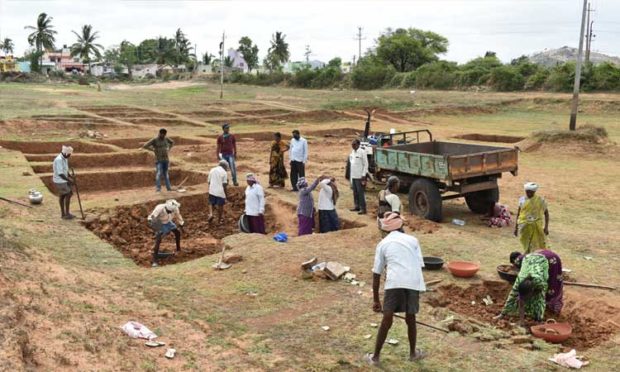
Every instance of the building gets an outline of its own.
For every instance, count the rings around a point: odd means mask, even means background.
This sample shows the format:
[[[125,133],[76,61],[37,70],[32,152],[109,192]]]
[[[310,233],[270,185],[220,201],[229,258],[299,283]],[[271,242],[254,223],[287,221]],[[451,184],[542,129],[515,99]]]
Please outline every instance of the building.
[[[17,66],[17,64],[13,56],[8,55],[10,56],[0,56],[0,73],[9,72],[14,72],[18,71]]]
[[[66,45],[63,48],[57,51],[45,52],[42,63],[41,72],[48,73],[53,70],[67,72],[85,72],[87,65],[81,62],[80,57],[72,57],[70,50]]]
[[[91,75],[98,77],[104,76],[105,77],[112,77],[117,75],[117,74],[114,68],[111,64],[107,63],[99,62],[95,62],[97,63],[92,63],[90,67]],[[124,65],[120,74],[128,74],[128,70]]]
[[[135,78],[139,79],[148,77],[149,75],[153,77],[157,76],[158,66],[157,64],[141,64],[137,65],[132,66],[132,77]]]
[[[324,68],[326,64],[324,62],[317,60],[313,60],[308,62],[302,61],[295,61],[287,62],[283,67],[283,71],[287,73],[294,73],[305,68],[316,69]]]
[[[248,69],[247,63],[240,52],[232,48],[231,47],[228,51],[228,56],[232,61],[232,65],[231,67],[233,71],[237,71],[245,73],[249,72],[249,67]]]

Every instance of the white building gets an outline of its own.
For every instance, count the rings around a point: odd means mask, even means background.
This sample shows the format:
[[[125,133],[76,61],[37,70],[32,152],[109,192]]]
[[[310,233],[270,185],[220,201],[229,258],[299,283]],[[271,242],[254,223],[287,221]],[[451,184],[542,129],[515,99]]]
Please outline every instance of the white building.
[[[157,64],[141,64],[139,65],[134,65],[132,68],[132,77],[135,78],[139,79],[144,78],[148,75],[157,76],[158,66]]]
[[[232,61],[232,70],[238,71],[246,73],[249,72],[249,69],[246,62],[241,53],[236,50],[232,48],[231,47],[228,51],[228,56]]]

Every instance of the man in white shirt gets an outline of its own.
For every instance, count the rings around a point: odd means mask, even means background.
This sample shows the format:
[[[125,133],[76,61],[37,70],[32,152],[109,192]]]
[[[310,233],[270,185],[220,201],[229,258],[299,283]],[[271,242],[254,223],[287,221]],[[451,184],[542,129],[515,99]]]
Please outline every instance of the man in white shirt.
[[[181,239],[181,233],[174,222],[175,218],[182,229],[184,222],[179,210],[181,205],[175,199],[170,199],[165,203],[157,205],[150,215],[147,218],[148,224],[156,231],[155,240],[156,238],[152,261],[152,267],[157,267],[160,244],[163,237],[171,232],[175,235],[176,250],[177,254],[181,249],[180,243]]]
[[[352,143],[352,151],[349,156],[350,168],[350,180],[354,198],[354,208],[350,211],[356,211],[360,214],[367,214],[366,207],[365,193],[366,179],[368,171],[368,161],[366,153],[364,150],[360,149],[360,141],[356,138]]]
[[[338,191],[334,177],[330,177],[320,181],[320,189],[318,201],[319,225],[319,233],[325,233],[333,231],[338,231],[340,226],[339,221],[335,206],[338,196]]]
[[[264,217],[265,207],[265,201],[264,190],[253,173],[248,173],[246,176],[247,185],[245,192],[245,213],[248,219],[248,222],[250,233],[266,234]]]
[[[394,313],[404,312],[408,329],[408,335],[410,346],[410,361],[422,359],[426,354],[416,348],[416,338],[417,334],[416,321],[416,314],[419,309],[419,293],[426,290],[421,268],[424,266],[422,253],[418,241],[415,237],[405,234],[403,230],[403,221],[400,215],[388,211],[383,219],[379,220],[380,229],[387,236],[377,245],[373,271],[373,311],[384,313],[381,325],[378,331],[374,353],[366,355],[366,361],[371,364],[378,364],[380,359],[380,353],[392,323]],[[382,307],[379,297],[380,278],[385,268],[387,270],[384,291],[384,302]]]
[[[293,130],[292,134],[293,136],[290,143],[289,155],[291,168],[290,175],[290,179],[292,187],[292,191],[298,191],[297,186],[298,179],[305,176],[305,165],[308,159],[308,147],[306,139],[300,136],[299,130]]]
[[[61,153],[53,160],[53,176],[52,180],[59,197],[59,203],[61,211],[61,218],[69,220],[76,217],[70,213],[70,202],[72,195],[72,187],[75,180],[69,176],[69,167],[68,160],[73,152],[73,148],[69,146],[62,146]]]
[[[228,164],[225,160],[220,160],[218,166],[211,169],[208,176],[209,190],[209,215],[208,220],[213,221],[213,207],[215,206],[218,216],[218,223],[223,223],[224,210],[223,210],[226,199],[227,174]]]

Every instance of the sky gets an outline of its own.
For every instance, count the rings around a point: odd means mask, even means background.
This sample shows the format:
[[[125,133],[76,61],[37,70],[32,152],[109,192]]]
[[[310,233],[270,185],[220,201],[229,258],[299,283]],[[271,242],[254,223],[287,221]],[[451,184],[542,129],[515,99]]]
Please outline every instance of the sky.
[[[547,49],[578,45],[583,0],[462,0],[404,1],[332,0],[228,1],[206,0],[178,1],[155,0],[151,1],[131,0],[0,0],[0,40],[9,37],[14,41],[16,54],[21,56],[28,47],[26,25],[35,25],[38,14],[44,12],[51,16],[57,33],[57,47],[74,43],[77,37],[71,31],[79,31],[84,24],[90,24],[100,35],[98,42],[107,48],[118,44],[125,39],[137,44],[144,39],[160,36],[172,37],[179,26],[195,46],[200,55],[206,52],[216,54],[224,30],[226,34],[225,46],[237,48],[240,37],[249,36],[258,46],[261,60],[266,54],[272,34],[276,31],[283,31],[289,44],[292,60],[303,60],[307,44],[312,52],[310,58],[326,61],[336,56],[348,62],[358,53],[357,28],[362,27],[362,53],[374,46],[376,38],[387,28],[404,28],[413,27],[436,32],[448,38],[450,44],[447,52],[441,58],[462,63],[482,55],[487,51],[495,51],[500,59],[506,62],[523,54],[527,55]],[[620,53],[620,0],[591,0],[595,38],[591,50],[616,56]]]

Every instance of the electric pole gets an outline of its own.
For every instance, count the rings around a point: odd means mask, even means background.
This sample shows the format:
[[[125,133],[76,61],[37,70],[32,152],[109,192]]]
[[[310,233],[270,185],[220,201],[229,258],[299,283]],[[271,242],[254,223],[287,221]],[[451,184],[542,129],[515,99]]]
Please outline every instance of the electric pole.
[[[305,47],[305,51],[304,53],[306,61],[306,64],[309,65],[309,58],[312,52],[309,45],[306,45]]]
[[[585,26],[587,5],[587,0],[584,0],[579,38],[578,56],[577,56],[575,76],[573,93],[569,126],[569,130],[574,131],[576,128],[577,113],[578,109],[579,92],[580,88],[581,66],[582,62],[583,46]]]
[[[587,29],[586,34],[586,41],[585,62],[586,66],[588,66],[590,61],[590,57],[591,45],[593,35],[592,31],[593,21],[590,21],[590,13],[594,11],[590,9],[590,4],[588,1],[587,10],[587,16],[586,25]]]
[[[362,38],[362,28],[360,25],[358,28],[357,41],[358,39],[358,64],[359,62],[359,61],[362,57],[361,51],[362,49],[361,45],[361,41],[365,39],[366,38]]]
[[[220,56],[221,54],[220,63],[220,83],[221,87],[220,94],[220,99],[223,99],[223,94],[224,74],[224,46],[225,36],[225,32],[224,30],[222,37],[222,41],[220,45]]]

